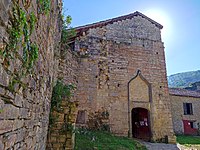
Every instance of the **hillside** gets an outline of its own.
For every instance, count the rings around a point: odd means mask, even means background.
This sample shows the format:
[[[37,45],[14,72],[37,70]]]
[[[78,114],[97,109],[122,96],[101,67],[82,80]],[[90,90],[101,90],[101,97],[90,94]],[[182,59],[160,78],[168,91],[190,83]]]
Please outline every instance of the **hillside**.
[[[168,83],[169,87],[178,87],[183,88],[188,87],[193,83],[200,81],[200,70],[196,70],[198,71],[194,71],[179,73],[172,75],[168,76]]]

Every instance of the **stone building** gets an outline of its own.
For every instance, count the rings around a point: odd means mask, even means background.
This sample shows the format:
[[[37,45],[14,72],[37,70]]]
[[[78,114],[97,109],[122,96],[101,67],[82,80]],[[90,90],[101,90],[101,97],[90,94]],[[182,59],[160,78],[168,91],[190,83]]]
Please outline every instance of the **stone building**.
[[[135,12],[131,14],[91,24],[75,28],[77,32],[77,36],[73,39],[71,39],[70,46],[72,52],[78,56],[78,68],[75,76],[77,83],[76,99],[79,101],[79,111],[77,121],[78,124],[86,125],[90,113],[100,110],[106,110],[109,116],[108,123],[111,130],[115,135],[128,136],[156,141],[169,142],[175,142],[175,138],[173,130],[170,101],[166,73],[166,69],[164,49],[164,45],[161,39],[161,30],[163,26],[139,12]]]
[[[10,52],[17,59],[11,59],[8,66],[8,59],[0,54],[0,149],[45,149],[47,138],[52,89],[55,81],[59,78],[63,78],[65,84],[70,82],[76,84],[77,88],[74,99],[79,101],[79,110],[77,120],[78,124],[86,125],[90,114],[100,110],[105,110],[108,118],[108,124],[112,132],[118,135],[128,136],[156,141],[167,142],[175,142],[172,120],[170,100],[167,82],[164,48],[160,33],[163,26],[139,12],[76,28],[77,32],[77,36],[69,41],[70,50],[63,47],[61,51],[62,55],[59,55],[59,45],[61,33],[61,0],[51,0],[49,15],[45,15],[45,11],[42,4],[36,1],[16,1],[16,6],[10,1],[1,1],[0,4],[0,32],[0,47],[2,52],[12,39],[7,29],[16,28],[8,23],[14,23],[13,18],[18,19],[21,13],[25,16],[25,20],[29,24],[30,28],[27,33],[32,33],[27,41],[27,45],[31,43],[38,46],[38,59],[32,69],[33,73],[22,78],[14,85],[11,83],[16,82],[16,75],[23,74],[21,57],[22,53],[25,40],[21,40],[27,36],[26,32],[18,39],[16,44],[21,46],[16,52]],[[54,148],[67,143],[65,136],[60,138],[52,138]],[[30,18],[34,14],[36,18],[34,30],[31,30],[31,23]],[[28,29],[21,25],[23,31]],[[25,88],[20,85],[26,85]],[[63,116],[60,120],[64,120]]]
[[[194,135],[198,134],[198,122],[200,125],[200,93],[195,91],[191,91],[184,89],[169,88],[171,104],[172,113],[172,116],[174,131],[177,134],[189,134]]]

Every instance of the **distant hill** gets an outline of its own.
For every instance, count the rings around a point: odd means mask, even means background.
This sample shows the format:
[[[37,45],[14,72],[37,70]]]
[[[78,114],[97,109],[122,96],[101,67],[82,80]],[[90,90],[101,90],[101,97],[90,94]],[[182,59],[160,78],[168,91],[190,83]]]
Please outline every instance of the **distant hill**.
[[[169,87],[176,87],[183,88],[191,86],[193,82],[194,83],[200,81],[200,70],[196,70],[198,71],[194,71],[179,73],[172,75],[168,76],[168,83]]]

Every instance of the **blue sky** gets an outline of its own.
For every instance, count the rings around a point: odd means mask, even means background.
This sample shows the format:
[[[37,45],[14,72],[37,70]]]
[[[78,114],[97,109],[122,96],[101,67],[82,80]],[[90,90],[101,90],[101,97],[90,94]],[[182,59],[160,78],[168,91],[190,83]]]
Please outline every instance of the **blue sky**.
[[[200,69],[200,0],[64,0],[64,11],[65,15],[72,15],[72,22],[71,26],[74,27],[87,24],[96,22],[115,17],[132,13],[138,11],[146,15],[164,26],[162,30],[162,37],[165,47],[167,74],[169,75],[181,72],[191,71]]]

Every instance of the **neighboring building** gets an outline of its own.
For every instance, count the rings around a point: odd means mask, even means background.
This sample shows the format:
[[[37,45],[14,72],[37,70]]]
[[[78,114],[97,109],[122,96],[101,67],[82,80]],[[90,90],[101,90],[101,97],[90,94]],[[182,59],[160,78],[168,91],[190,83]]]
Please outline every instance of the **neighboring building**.
[[[172,116],[174,131],[177,134],[184,134],[197,135],[198,131],[198,125],[196,124],[200,123],[200,92],[192,91],[184,89],[170,88],[169,90],[171,102]]]
[[[161,39],[161,33],[162,25],[156,22],[139,12],[136,12],[131,14],[88,25],[75,28],[77,31],[77,36],[71,41],[70,46],[73,52],[79,56],[77,73],[75,77],[77,81],[77,86],[76,97],[79,102],[79,110],[77,119],[77,123],[82,124],[86,124],[90,113],[102,109],[107,111],[109,115],[109,125],[112,132],[118,135],[125,136],[129,135],[138,138],[147,139],[155,141],[163,141],[175,142],[175,138],[173,130],[171,111],[166,73],[166,69],[164,49],[164,45]]]

